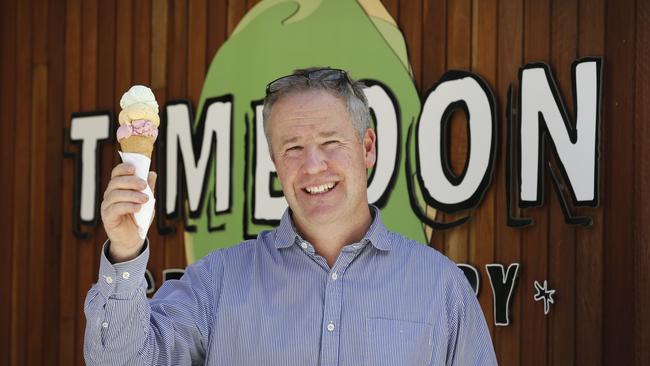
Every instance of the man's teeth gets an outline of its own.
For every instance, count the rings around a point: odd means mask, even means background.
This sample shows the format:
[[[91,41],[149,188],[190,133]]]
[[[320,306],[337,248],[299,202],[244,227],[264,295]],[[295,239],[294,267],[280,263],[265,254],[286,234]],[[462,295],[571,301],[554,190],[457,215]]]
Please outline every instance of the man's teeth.
[[[330,183],[329,183],[317,186],[309,187],[305,188],[306,191],[311,194],[323,193],[328,191],[334,187],[336,183],[332,182]]]

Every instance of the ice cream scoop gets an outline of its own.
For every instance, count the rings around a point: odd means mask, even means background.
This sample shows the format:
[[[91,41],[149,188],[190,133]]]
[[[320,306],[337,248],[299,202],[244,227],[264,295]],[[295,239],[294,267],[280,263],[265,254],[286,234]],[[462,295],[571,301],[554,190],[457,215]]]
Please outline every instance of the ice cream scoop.
[[[120,126],[117,131],[117,139],[121,146],[122,152],[136,153],[144,155],[151,159],[154,144],[158,134],[158,128],[160,121],[158,114],[158,105],[152,91],[147,87],[140,85],[135,85],[128,90],[123,96],[120,101],[120,105],[123,109],[120,113],[118,118]]]

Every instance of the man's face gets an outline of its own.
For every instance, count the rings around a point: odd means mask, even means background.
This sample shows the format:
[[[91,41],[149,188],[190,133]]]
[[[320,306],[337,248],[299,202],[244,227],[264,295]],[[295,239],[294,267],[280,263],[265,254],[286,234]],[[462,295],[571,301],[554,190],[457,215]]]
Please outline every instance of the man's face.
[[[294,221],[303,229],[318,225],[342,224],[347,225],[359,220],[368,209],[367,194],[367,170],[375,163],[375,133],[368,128],[361,142],[351,122],[351,118],[343,101],[324,91],[307,91],[284,96],[275,103],[268,121],[272,148],[272,155],[285,197],[293,213]]]

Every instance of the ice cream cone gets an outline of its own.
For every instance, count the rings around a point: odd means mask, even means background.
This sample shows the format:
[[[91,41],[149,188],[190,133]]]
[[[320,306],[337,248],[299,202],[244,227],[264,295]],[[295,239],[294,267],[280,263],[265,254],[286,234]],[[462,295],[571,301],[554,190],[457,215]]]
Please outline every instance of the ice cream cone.
[[[147,156],[150,160],[156,138],[157,137],[147,136],[141,136],[133,135],[129,137],[120,140],[120,144],[122,152],[136,153]]]

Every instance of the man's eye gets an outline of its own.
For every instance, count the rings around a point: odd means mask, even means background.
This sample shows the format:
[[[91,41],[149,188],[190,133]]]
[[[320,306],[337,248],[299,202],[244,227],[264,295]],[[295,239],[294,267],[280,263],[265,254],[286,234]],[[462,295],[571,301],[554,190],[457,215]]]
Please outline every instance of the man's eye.
[[[301,149],[303,147],[299,146],[291,146],[286,149],[286,151],[297,151]]]
[[[330,141],[326,141],[326,142],[322,144],[325,145],[331,145],[336,144],[340,141],[336,140],[328,140]]]

